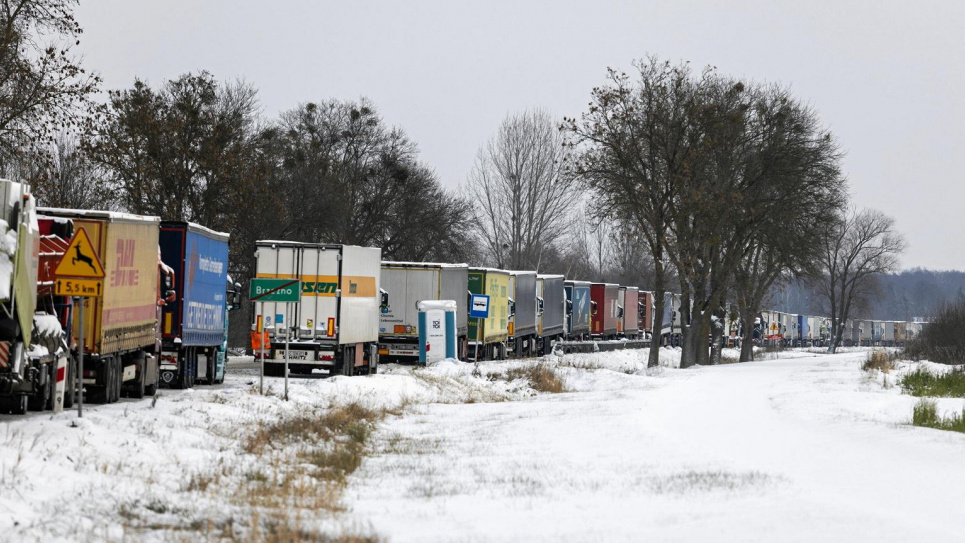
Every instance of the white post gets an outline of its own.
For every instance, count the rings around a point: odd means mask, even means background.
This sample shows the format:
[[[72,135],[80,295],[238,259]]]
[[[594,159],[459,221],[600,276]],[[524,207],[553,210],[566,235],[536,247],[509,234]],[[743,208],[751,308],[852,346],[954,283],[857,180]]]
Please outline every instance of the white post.
[[[264,380],[265,358],[264,333],[265,329],[264,304],[260,302],[260,316],[259,320],[260,326],[256,327],[259,335],[259,341],[261,354],[260,359],[260,378],[259,380],[260,394],[264,396]]]
[[[286,402],[289,398],[288,393],[289,375],[288,377],[289,369],[289,351],[290,337],[293,327],[292,328],[291,318],[290,303],[286,303],[286,314],[287,324],[285,352],[284,371],[284,395]]]

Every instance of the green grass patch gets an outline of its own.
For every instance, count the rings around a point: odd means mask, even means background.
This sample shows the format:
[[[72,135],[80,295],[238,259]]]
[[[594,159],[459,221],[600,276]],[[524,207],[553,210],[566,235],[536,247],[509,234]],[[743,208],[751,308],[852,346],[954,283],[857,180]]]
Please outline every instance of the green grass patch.
[[[965,398],[965,371],[958,369],[940,374],[935,374],[920,366],[917,370],[902,377],[900,384],[903,392],[918,397],[952,397]]]
[[[965,410],[960,414],[953,414],[947,417],[940,416],[937,411],[937,406],[935,402],[924,398],[914,407],[913,414],[912,424],[917,426],[965,433]]]

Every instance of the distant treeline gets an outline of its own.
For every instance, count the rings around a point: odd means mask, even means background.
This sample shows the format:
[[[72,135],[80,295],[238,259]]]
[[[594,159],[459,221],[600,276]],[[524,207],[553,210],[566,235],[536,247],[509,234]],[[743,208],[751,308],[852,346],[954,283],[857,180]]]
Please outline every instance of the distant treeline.
[[[883,274],[877,277],[876,294],[863,301],[853,317],[860,318],[888,320],[902,320],[929,319],[939,311],[944,304],[955,301],[965,301],[965,271],[941,271],[916,268],[894,274]],[[771,306],[777,310],[792,313],[820,313],[827,310],[822,305],[821,298],[816,294],[812,285],[805,281],[795,281],[785,286],[773,289]]]

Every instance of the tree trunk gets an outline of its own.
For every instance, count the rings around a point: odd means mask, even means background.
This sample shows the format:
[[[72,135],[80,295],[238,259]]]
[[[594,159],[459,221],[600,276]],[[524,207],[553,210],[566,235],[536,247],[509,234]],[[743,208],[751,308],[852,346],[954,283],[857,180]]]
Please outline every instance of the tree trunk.
[[[710,365],[710,350],[709,339],[712,327],[711,323],[710,314],[702,315],[694,322],[700,325],[696,327],[698,331],[695,344],[696,356],[696,362],[700,365]]]
[[[754,360],[753,341],[754,318],[753,314],[746,315],[742,314],[741,317],[742,327],[741,352],[739,360],[741,362],[749,362]]]
[[[723,331],[724,325],[724,319],[726,319],[726,314],[722,315],[719,310],[715,315],[717,320],[711,320],[711,335],[712,339],[710,355],[710,365],[717,365],[721,364],[722,350]]]
[[[680,368],[688,368],[698,364],[698,343],[697,339],[700,332],[700,327],[698,323],[694,322],[690,324],[682,326],[682,331],[681,335],[682,343]]]
[[[654,315],[652,321],[651,333],[652,333],[648,363],[648,368],[659,367],[659,359],[660,349],[662,342],[662,330],[663,320],[666,302],[665,297],[665,272],[662,261],[658,258],[654,258],[655,270],[655,290],[653,294]]]

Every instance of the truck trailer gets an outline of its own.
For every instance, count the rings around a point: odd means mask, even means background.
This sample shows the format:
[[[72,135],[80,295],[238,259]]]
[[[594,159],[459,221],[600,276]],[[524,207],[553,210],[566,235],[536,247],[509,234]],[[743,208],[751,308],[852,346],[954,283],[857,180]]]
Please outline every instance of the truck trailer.
[[[94,403],[108,403],[117,401],[123,392],[136,398],[154,394],[159,382],[160,314],[163,305],[175,298],[171,274],[161,261],[159,250],[159,218],[118,212],[40,208],[41,215],[51,218],[67,240],[78,230],[84,229],[105,271],[103,297],[85,299],[83,379],[85,398]],[[73,318],[71,325],[73,338],[79,337],[79,319]]]
[[[566,298],[566,339],[571,340],[583,340],[589,336],[592,307],[590,292],[591,283],[586,281],[564,281],[564,291]]]
[[[537,328],[536,271],[509,271],[509,282],[510,316],[508,328],[508,339],[509,347],[517,358],[532,355],[535,351]]]
[[[466,359],[468,340],[468,277],[469,269],[467,264],[450,264],[383,261],[381,265],[381,288],[388,293],[388,304],[381,310],[379,336],[379,354],[383,360],[419,361],[419,350],[418,303],[422,301],[439,300],[452,300],[456,302],[457,357],[462,360]]]
[[[284,376],[284,363],[287,344],[290,373],[311,373],[316,369],[327,370],[329,374],[353,375],[359,373],[376,374],[378,366],[379,317],[381,307],[388,303],[388,298],[380,289],[381,249],[346,245],[261,240],[256,242],[256,278],[297,279],[301,281],[300,303],[256,302],[254,315],[262,318],[269,342],[264,365],[266,375]],[[253,331],[257,329],[257,321],[251,325]]]
[[[473,360],[482,360],[505,359],[507,354],[508,331],[510,315],[510,306],[509,287],[510,275],[508,271],[488,268],[470,268],[468,275],[468,286],[471,294],[489,296],[489,318],[468,318],[469,342],[471,347]]]
[[[565,331],[566,303],[566,296],[564,286],[565,279],[563,275],[549,275],[537,274],[536,289],[538,312],[537,335],[537,354],[541,356],[552,351],[553,344],[561,339]]]
[[[591,315],[591,336],[606,340],[615,338],[618,331],[618,299],[619,285],[608,283],[591,283],[591,300],[596,302],[595,312]]]
[[[639,334],[641,338],[650,339],[652,335],[654,304],[653,292],[641,291],[639,295],[638,307],[639,315],[638,322]]]
[[[622,316],[620,324],[621,332],[624,337],[632,339],[636,339],[639,335],[639,305],[640,293],[638,287],[620,287],[620,293],[622,293],[623,303],[621,310]]]
[[[190,388],[196,380],[213,385],[224,381],[225,359],[217,355],[227,327],[227,311],[229,304],[226,291],[228,260],[229,236],[193,223],[164,221],[160,226],[159,238],[162,262],[174,268],[176,299],[166,304],[162,311],[162,347],[160,359],[161,385],[177,388]]]

